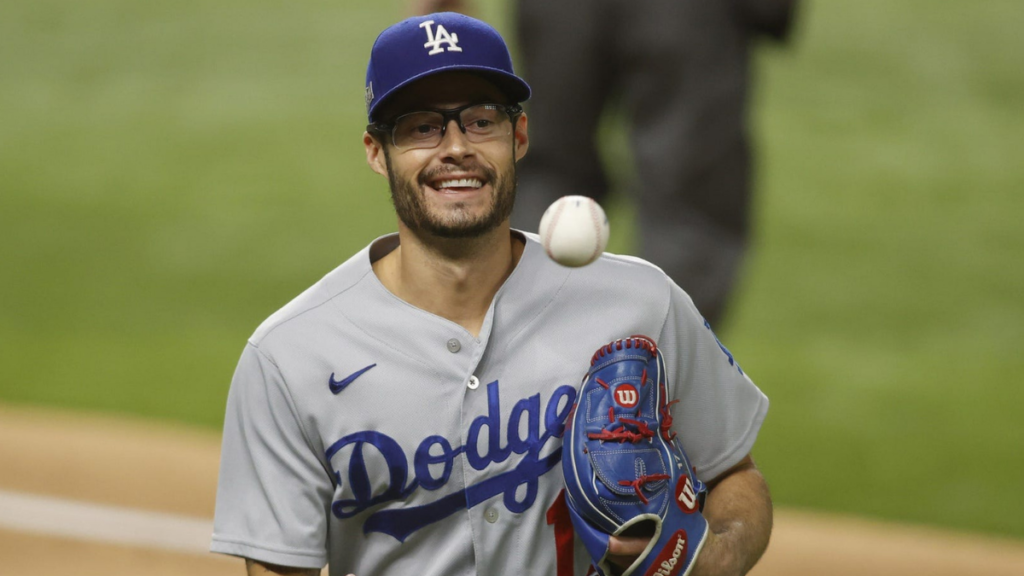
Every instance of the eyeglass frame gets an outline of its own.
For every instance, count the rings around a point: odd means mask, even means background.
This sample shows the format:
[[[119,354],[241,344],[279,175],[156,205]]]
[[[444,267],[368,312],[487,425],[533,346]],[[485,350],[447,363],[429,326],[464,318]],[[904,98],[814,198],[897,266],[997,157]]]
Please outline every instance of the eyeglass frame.
[[[508,116],[512,125],[514,134],[516,120],[525,110],[518,104],[501,104],[493,102],[476,102],[458,108],[446,109],[427,109],[415,110],[398,115],[392,122],[379,122],[367,124],[366,131],[375,134],[387,134],[393,146],[401,151],[415,149],[434,149],[444,140],[449,123],[454,120],[462,133],[467,134],[466,129],[462,122],[461,113],[470,108],[478,106],[494,106],[503,110]],[[437,144],[428,148],[413,147],[399,148],[395,143],[394,132],[400,119],[405,116],[424,112],[439,113],[442,117],[442,121],[440,137]]]

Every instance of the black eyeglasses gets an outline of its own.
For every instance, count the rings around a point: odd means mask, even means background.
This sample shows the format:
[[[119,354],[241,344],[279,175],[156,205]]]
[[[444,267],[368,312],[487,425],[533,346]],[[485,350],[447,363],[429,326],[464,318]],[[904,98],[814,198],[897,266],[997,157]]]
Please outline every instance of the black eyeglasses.
[[[441,143],[445,135],[448,124],[454,120],[461,131],[471,143],[479,143],[501,138],[512,134],[514,119],[523,111],[519,105],[483,104],[472,104],[454,109],[417,111],[401,115],[391,123],[372,123],[367,129],[390,134],[393,146],[400,150],[419,148],[424,149],[434,148]]]

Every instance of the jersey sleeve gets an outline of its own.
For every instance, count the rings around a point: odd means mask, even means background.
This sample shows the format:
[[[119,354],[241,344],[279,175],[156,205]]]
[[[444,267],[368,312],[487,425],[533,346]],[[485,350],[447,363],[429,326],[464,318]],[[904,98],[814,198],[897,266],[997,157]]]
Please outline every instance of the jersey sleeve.
[[[287,386],[276,365],[250,342],[244,350],[231,384],[227,402],[211,551],[244,557],[272,564],[301,568],[322,568],[327,562],[326,546],[328,517],[333,485],[326,469],[305,433]]]
[[[768,399],[743,371],[737,361],[719,340],[683,290],[671,282],[671,296],[665,325],[658,343],[665,357],[670,387],[670,399],[680,400],[670,408],[673,419],[672,428],[678,435],[698,477],[704,481],[712,480],[741,460],[752,448],[768,409]]]

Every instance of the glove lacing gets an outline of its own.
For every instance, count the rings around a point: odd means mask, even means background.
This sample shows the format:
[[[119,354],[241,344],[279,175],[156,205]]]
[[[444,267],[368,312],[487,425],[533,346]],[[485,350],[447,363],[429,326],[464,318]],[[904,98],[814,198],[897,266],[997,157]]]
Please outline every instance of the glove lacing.
[[[587,433],[589,439],[604,442],[629,442],[635,444],[643,440],[653,438],[657,433],[650,428],[646,422],[624,417],[615,418],[614,408],[609,408],[609,425],[619,424],[617,428],[610,430],[607,426],[598,433]],[[645,474],[633,480],[621,480],[617,483],[622,486],[632,486],[637,497],[646,505],[650,502],[643,493],[642,489],[646,484],[669,479],[669,474]]]
[[[635,444],[643,440],[653,438],[656,434],[646,422],[621,416],[616,418],[613,407],[609,407],[609,426],[619,424],[614,430],[606,426],[598,433],[588,433],[587,437],[592,440],[598,440],[602,442],[629,442]],[[593,356],[590,365],[595,365],[600,359],[616,350],[621,350],[625,347],[644,350],[653,356],[657,356],[657,347],[654,342],[644,336],[635,336],[617,341],[600,348]],[[642,490],[646,484],[671,479],[667,474],[645,474],[633,480],[621,480],[617,483],[622,486],[632,486],[637,497],[645,504],[650,503]],[[659,425],[659,431],[664,439],[669,442],[676,434],[668,435],[672,422],[669,407],[679,400],[675,400],[660,408],[661,421]],[[647,384],[647,372],[644,368],[640,380],[641,387]],[[610,386],[597,377],[596,382],[607,390]]]

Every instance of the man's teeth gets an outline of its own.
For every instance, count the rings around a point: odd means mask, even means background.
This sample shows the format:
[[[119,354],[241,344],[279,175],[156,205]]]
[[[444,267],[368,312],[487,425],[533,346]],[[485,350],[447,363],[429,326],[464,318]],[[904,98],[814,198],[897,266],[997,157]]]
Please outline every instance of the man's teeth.
[[[473,178],[467,178],[465,179],[461,179],[447,180],[439,182],[436,187],[437,189],[452,188],[479,188],[484,184],[479,179]]]

